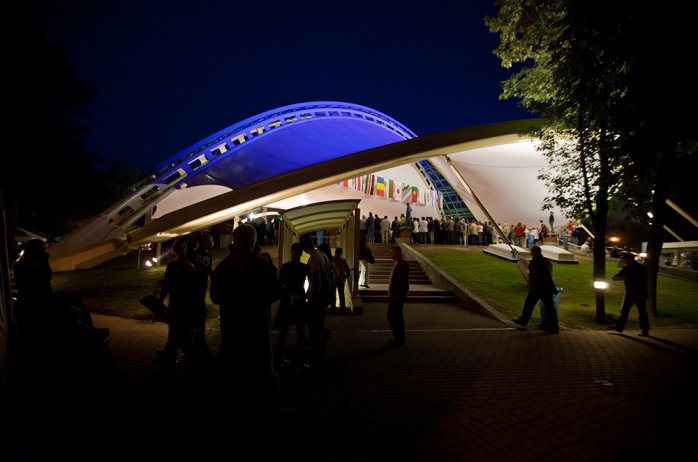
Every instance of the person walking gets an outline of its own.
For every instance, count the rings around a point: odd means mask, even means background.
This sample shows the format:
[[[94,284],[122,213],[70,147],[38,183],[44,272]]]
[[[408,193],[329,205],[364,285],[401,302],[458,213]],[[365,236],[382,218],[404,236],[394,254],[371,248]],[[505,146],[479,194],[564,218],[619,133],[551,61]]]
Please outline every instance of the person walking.
[[[540,246],[534,245],[530,250],[532,257],[529,263],[528,270],[528,282],[529,288],[520,317],[511,320],[520,327],[526,328],[536,304],[539,300],[543,302],[544,317],[546,321],[542,326],[544,331],[555,334],[559,333],[559,323],[556,309],[554,305],[553,296],[558,292],[552,277],[552,264],[549,260],[542,256],[542,252]]]
[[[343,256],[343,249],[338,246],[335,250],[333,261],[335,284],[337,291],[337,296],[340,305],[338,310],[339,314],[347,314],[345,296],[346,281],[350,275],[350,269],[346,260]],[[337,312],[336,303],[336,299],[333,304],[333,312]]]
[[[399,346],[405,344],[404,304],[409,291],[409,273],[410,269],[409,262],[403,258],[402,249],[399,245],[391,246],[391,255],[392,259],[395,263],[392,269],[389,280],[389,303],[387,313],[387,319],[393,334],[393,338],[389,340],[389,346]]]
[[[625,292],[621,308],[619,317],[614,325],[608,326],[612,329],[618,332],[622,332],[627,321],[630,309],[634,303],[637,307],[638,311],[638,317],[641,329],[640,336],[649,336],[650,327],[648,315],[646,308],[647,292],[647,272],[645,267],[635,259],[635,256],[629,252],[625,252],[620,256],[623,267],[612,279],[615,281],[624,281]]]

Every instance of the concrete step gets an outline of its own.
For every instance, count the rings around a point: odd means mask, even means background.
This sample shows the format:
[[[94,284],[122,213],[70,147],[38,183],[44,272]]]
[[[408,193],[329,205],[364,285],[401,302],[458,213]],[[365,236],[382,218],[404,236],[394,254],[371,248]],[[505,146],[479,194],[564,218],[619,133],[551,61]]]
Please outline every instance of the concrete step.
[[[453,292],[435,287],[429,282],[425,284],[419,284],[411,281],[409,295],[408,293],[407,303],[458,303],[459,300]],[[359,287],[359,296],[363,302],[374,302],[389,303],[387,280],[386,283],[372,282],[370,288]]]
[[[409,295],[405,302],[408,303],[447,304],[453,304],[458,303],[459,299],[453,294],[447,295],[440,296],[436,295],[420,296],[415,296]],[[389,297],[387,295],[361,295],[361,301],[364,303],[389,303]]]
[[[394,265],[391,255],[391,244],[371,244],[372,252],[377,262],[369,266],[369,278],[370,288],[359,287],[359,295],[362,302],[389,303],[388,292],[389,277]],[[435,287],[417,261],[410,261],[410,290],[406,303],[458,303],[459,299],[453,292]]]

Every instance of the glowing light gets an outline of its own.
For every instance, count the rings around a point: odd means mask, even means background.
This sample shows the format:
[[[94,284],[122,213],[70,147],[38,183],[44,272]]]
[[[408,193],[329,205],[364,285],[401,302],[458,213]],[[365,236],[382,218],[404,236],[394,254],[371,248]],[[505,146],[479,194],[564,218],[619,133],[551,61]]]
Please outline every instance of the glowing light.
[[[647,211],[647,216],[651,219],[653,218],[653,214],[650,210],[648,213]]]
[[[609,238],[610,241],[615,243],[620,241],[620,238],[615,236]]]
[[[145,263],[145,266],[148,267],[152,267],[153,265],[151,261],[149,260],[148,259]]]
[[[594,281],[594,288],[598,290],[604,290],[608,288],[608,283],[605,281]]]
[[[159,260],[155,257],[154,257],[151,259],[152,263],[157,263],[158,261]]]

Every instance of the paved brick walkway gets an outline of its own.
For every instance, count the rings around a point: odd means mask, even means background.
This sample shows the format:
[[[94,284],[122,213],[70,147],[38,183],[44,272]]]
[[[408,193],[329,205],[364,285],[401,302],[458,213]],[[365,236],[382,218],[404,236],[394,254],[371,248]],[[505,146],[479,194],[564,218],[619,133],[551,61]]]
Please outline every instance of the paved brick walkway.
[[[692,452],[693,424],[698,406],[698,329],[655,329],[651,338],[637,337],[638,332],[568,331],[553,336],[534,329],[522,332],[454,305],[406,305],[407,343],[400,348],[387,347],[386,305],[367,303],[362,316],[328,316],[327,324],[332,330],[324,362],[315,369],[282,374],[282,384],[287,406],[295,410],[276,423],[250,418],[249,403],[215,373],[192,374],[180,369],[174,377],[162,377],[154,372],[153,353],[165,344],[166,329],[164,324],[95,315],[96,325],[111,328],[110,347],[121,374],[121,384],[113,390],[89,394],[95,413],[52,416],[77,431],[59,436],[23,437],[16,460],[40,460],[36,454],[91,460],[266,460],[273,458],[290,461],[579,461],[674,460],[685,451]],[[217,332],[212,330],[208,337],[213,347],[217,348]]]

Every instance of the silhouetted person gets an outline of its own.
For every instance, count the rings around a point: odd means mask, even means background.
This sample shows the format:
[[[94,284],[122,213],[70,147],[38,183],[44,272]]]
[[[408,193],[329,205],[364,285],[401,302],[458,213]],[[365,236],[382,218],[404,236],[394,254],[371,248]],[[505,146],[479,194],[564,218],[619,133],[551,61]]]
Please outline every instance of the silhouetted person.
[[[265,251],[266,252],[262,252],[258,253],[259,256],[265,260],[268,264],[272,266],[274,274],[278,274],[277,272],[277,268],[274,264],[273,260],[270,253]],[[268,322],[271,324],[272,320],[272,314],[271,316],[272,308],[271,304],[272,303],[268,304],[266,309]]]
[[[334,273],[335,284],[337,292],[337,297],[339,300],[339,313],[344,315],[347,311],[346,308],[345,291],[346,283],[350,275],[350,269],[348,264],[343,255],[343,249],[340,247],[336,247],[334,257],[332,262]],[[333,311],[337,312],[336,302],[336,298],[333,303]]]
[[[212,257],[210,250],[213,246],[213,239],[210,234],[204,233],[198,237],[196,246],[188,256],[188,260],[193,264],[196,271],[195,281],[196,283],[196,291],[194,319],[192,328],[193,330],[194,343],[197,354],[203,357],[209,357],[211,353],[206,340],[206,324],[207,316],[206,297],[209,286],[209,282],[212,272]]]
[[[550,261],[542,256],[542,252],[540,246],[534,245],[530,250],[532,257],[529,263],[528,278],[529,291],[525,300],[521,316],[511,321],[523,327],[526,327],[536,304],[539,300],[542,301],[546,322],[542,326],[544,331],[551,333],[559,333],[559,325],[557,313],[553,301],[553,295],[557,293],[556,287],[552,277],[552,265]]]
[[[359,243],[359,272],[360,270],[359,279],[359,285],[362,287],[370,288],[369,283],[369,264],[375,263],[375,259],[373,255],[366,236],[361,236]]]
[[[178,351],[183,351],[189,364],[195,363],[198,359],[195,348],[194,333],[194,327],[198,321],[197,305],[199,290],[196,271],[193,264],[186,259],[187,251],[187,244],[182,241],[176,241],[172,248],[173,259],[166,267],[163,283],[163,299],[169,296],[167,314],[168,332],[167,343],[156,359],[159,366],[166,369],[172,369],[176,363]]]
[[[57,345],[53,342],[71,339],[74,334],[84,338],[93,337],[101,342],[110,334],[108,329],[95,328],[91,314],[79,295],[71,292],[54,292],[51,284],[52,272],[45,243],[37,238],[27,242],[21,257],[14,265],[15,281],[17,292],[16,315],[19,323],[22,345],[30,349],[24,352],[35,354],[39,353],[44,354]]]
[[[91,397],[106,393],[104,387],[115,384],[117,370],[107,344],[108,329],[95,328],[89,311],[78,294],[67,292],[54,292],[51,285],[52,273],[45,243],[39,239],[27,242],[21,258],[14,265],[17,299],[16,307],[20,331],[20,369],[23,382],[21,391],[32,399],[32,405],[44,408],[39,411],[55,414],[59,412],[87,412],[93,408]]]
[[[319,360],[324,351],[326,342],[330,334],[330,330],[325,328],[325,317],[328,309],[335,295],[334,278],[333,270],[327,257],[324,253],[314,248],[311,237],[303,234],[300,239],[301,246],[308,255],[309,283],[307,294],[308,301],[307,318],[312,354],[312,360]]]
[[[619,317],[615,324],[609,327],[618,332],[623,332],[632,305],[636,304],[638,311],[638,317],[641,329],[640,336],[648,336],[650,329],[648,314],[646,309],[647,291],[647,273],[645,268],[642,264],[635,260],[635,256],[631,252],[626,252],[621,255],[621,263],[623,267],[617,274],[613,276],[613,281],[624,281],[625,292]]]
[[[221,357],[223,370],[227,377],[243,389],[237,396],[252,400],[263,414],[278,413],[281,409],[281,400],[278,380],[274,365],[274,358],[266,307],[279,298],[279,289],[278,278],[273,265],[261,257],[254,254],[257,236],[255,229],[248,224],[241,224],[233,232],[233,244],[228,255],[215,267],[212,277],[210,294],[212,301],[220,306]],[[234,388],[227,391],[229,397],[234,397],[236,392],[241,391]]]
[[[26,242],[22,255],[15,263],[13,267],[17,294],[17,300],[15,306],[15,315],[18,321],[20,332],[20,341],[24,352],[31,355],[36,354],[42,347],[42,343],[45,339],[43,333],[50,328],[50,322],[53,292],[51,283],[52,277],[52,270],[49,264],[49,255],[46,250],[46,244],[37,238]]]
[[[332,263],[334,258],[332,252],[331,247],[326,243],[322,243],[317,246],[318,250],[324,253],[327,257],[330,263]]]
[[[388,341],[390,346],[399,346],[405,343],[405,327],[403,311],[405,301],[409,291],[409,273],[410,269],[409,262],[403,258],[402,249],[399,245],[391,246],[391,257],[395,263],[390,274],[388,295],[389,293],[389,302],[387,314],[387,318],[394,337]]]
[[[300,261],[303,251],[300,243],[292,243],[290,250],[290,260],[281,265],[279,272],[279,279],[281,291],[280,300],[276,321],[279,327],[276,349],[276,359],[278,364],[284,364],[286,348],[287,336],[291,325],[296,324],[296,361],[302,362],[305,348],[306,304],[306,296],[305,285],[308,275],[308,265]]]

